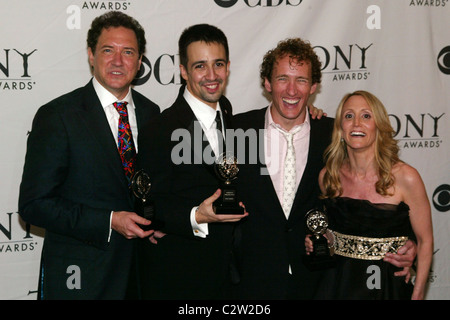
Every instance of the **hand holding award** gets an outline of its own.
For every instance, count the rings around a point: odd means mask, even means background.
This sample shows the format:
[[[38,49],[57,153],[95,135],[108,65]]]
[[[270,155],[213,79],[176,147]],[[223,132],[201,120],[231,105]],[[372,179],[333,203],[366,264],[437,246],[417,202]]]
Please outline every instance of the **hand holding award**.
[[[305,262],[308,267],[312,270],[318,270],[328,268],[334,266],[334,260],[330,253],[327,240],[323,235],[327,232],[328,224],[328,218],[325,211],[321,211],[316,209],[311,209],[313,210],[308,211],[305,217],[306,219],[306,225],[309,230],[312,234],[311,240],[313,243],[313,252],[307,257]]]
[[[156,223],[155,218],[155,210],[153,202],[149,198],[151,186],[150,176],[143,170],[139,170],[141,171],[136,172],[132,179],[131,186],[133,193],[136,197],[135,206],[135,210],[137,214],[143,217],[148,220],[152,221],[152,224],[145,226],[140,226],[144,230],[155,230],[161,227],[161,223]]]
[[[239,170],[236,157],[230,153],[224,153],[217,159],[215,167],[216,173],[221,181],[221,186],[220,186],[222,193],[219,199],[215,201],[214,205],[216,214],[244,214],[245,210],[244,208],[240,206],[237,199],[236,188],[232,181],[236,179],[238,174]]]

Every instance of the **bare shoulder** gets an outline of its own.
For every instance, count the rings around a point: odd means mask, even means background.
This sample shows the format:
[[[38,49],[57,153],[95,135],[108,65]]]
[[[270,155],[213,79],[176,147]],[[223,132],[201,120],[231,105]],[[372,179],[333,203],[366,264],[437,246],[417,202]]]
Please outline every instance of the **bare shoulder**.
[[[392,172],[395,178],[396,184],[399,187],[408,189],[412,187],[416,187],[423,184],[422,178],[417,170],[413,167],[408,164],[403,162],[400,162],[393,166]]]

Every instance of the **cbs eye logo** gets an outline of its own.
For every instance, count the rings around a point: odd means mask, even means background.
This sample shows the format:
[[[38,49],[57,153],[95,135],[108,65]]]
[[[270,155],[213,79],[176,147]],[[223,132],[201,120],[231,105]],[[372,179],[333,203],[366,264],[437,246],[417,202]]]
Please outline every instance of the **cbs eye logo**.
[[[450,46],[447,46],[440,51],[438,55],[437,62],[439,68],[442,73],[449,75],[450,73]]]
[[[444,184],[440,186],[434,191],[432,199],[434,207],[439,211],[441,212],[445,212],[449,210],[450,208],[450,185],[446,184]]]
[[[228,8],[234,6],[237,2],[239,0],[214,0],[216,4],[224,8]]]
[[[149,79],[152,73],[152,66],[150,62],[147,57],[143,56],[142,55],[142,59],[140,68],[133,81],[132,80],[132,85],[134,85],[138,86],[143,84],[147,82]]]

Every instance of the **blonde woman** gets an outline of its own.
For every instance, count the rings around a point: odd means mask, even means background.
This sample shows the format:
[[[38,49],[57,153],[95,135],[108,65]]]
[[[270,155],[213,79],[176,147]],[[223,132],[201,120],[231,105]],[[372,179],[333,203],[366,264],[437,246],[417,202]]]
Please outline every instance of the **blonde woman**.
[[[333,232],[330,240],[333,244],[337,263],[336,268],[328,270],[320,288],[319,299],[423,299],[428,275],[432,259],[433,241],[431,211],[424,184],[417,170],[400,160],[398,154],[399,150],[386,110],[377,97],[367,91],[357,91],[344,96],[338,107],[333,132],[332,141],[325,153],[326,163],[319,176],[319,182]],[[394,266],[382,260],[387,252],[394,253],[411,237],[417,242],[417,273],[414,286],[406,281],[405,277],[396,277],[394,273],[400,271]],[[312,247],[307,239],[307,250],[311,253]]]

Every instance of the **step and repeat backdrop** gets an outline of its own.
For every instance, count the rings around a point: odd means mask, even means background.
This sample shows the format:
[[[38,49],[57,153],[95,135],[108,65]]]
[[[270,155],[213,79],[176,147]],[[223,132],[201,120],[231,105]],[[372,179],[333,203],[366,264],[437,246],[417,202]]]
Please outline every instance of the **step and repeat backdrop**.
[[[196,23],[211,23],[222,29],[228,37],[230,48],[231,72],[226,94],[234,106],[234,114],[269,105],[259,81],[259,68],[264,54],[281,40],[290,37],[300,37],[311,41],[323,64],[323,81],[312,102],[333,117],[338,103],[344,94],[359,89],[371,91],[379,97],[387,108],[401,148],[401,158],[418,169],[424,180],[432,207],[435,247],[427,299],[450,299],[450,160],[450,128],[449,124],[450,88],[450,1],[446,0],[165,0],[90,1],[78,0],[1,0],[0,13],[0,152],[0,299],[37,299],[39,264],[45,230],[23,223],[18,214],[18,195],[26,147],[26,139],[35,113],[40,106],[58,96],[86,84],[91,77],[87,58],[86,36],[92,20],[97,16],[111,10],[122,11],[136,18],[146,29],[147,49],[135,88],[165,109],[175,100],[180,84],[177,48],[178,38],[184,28]]]

